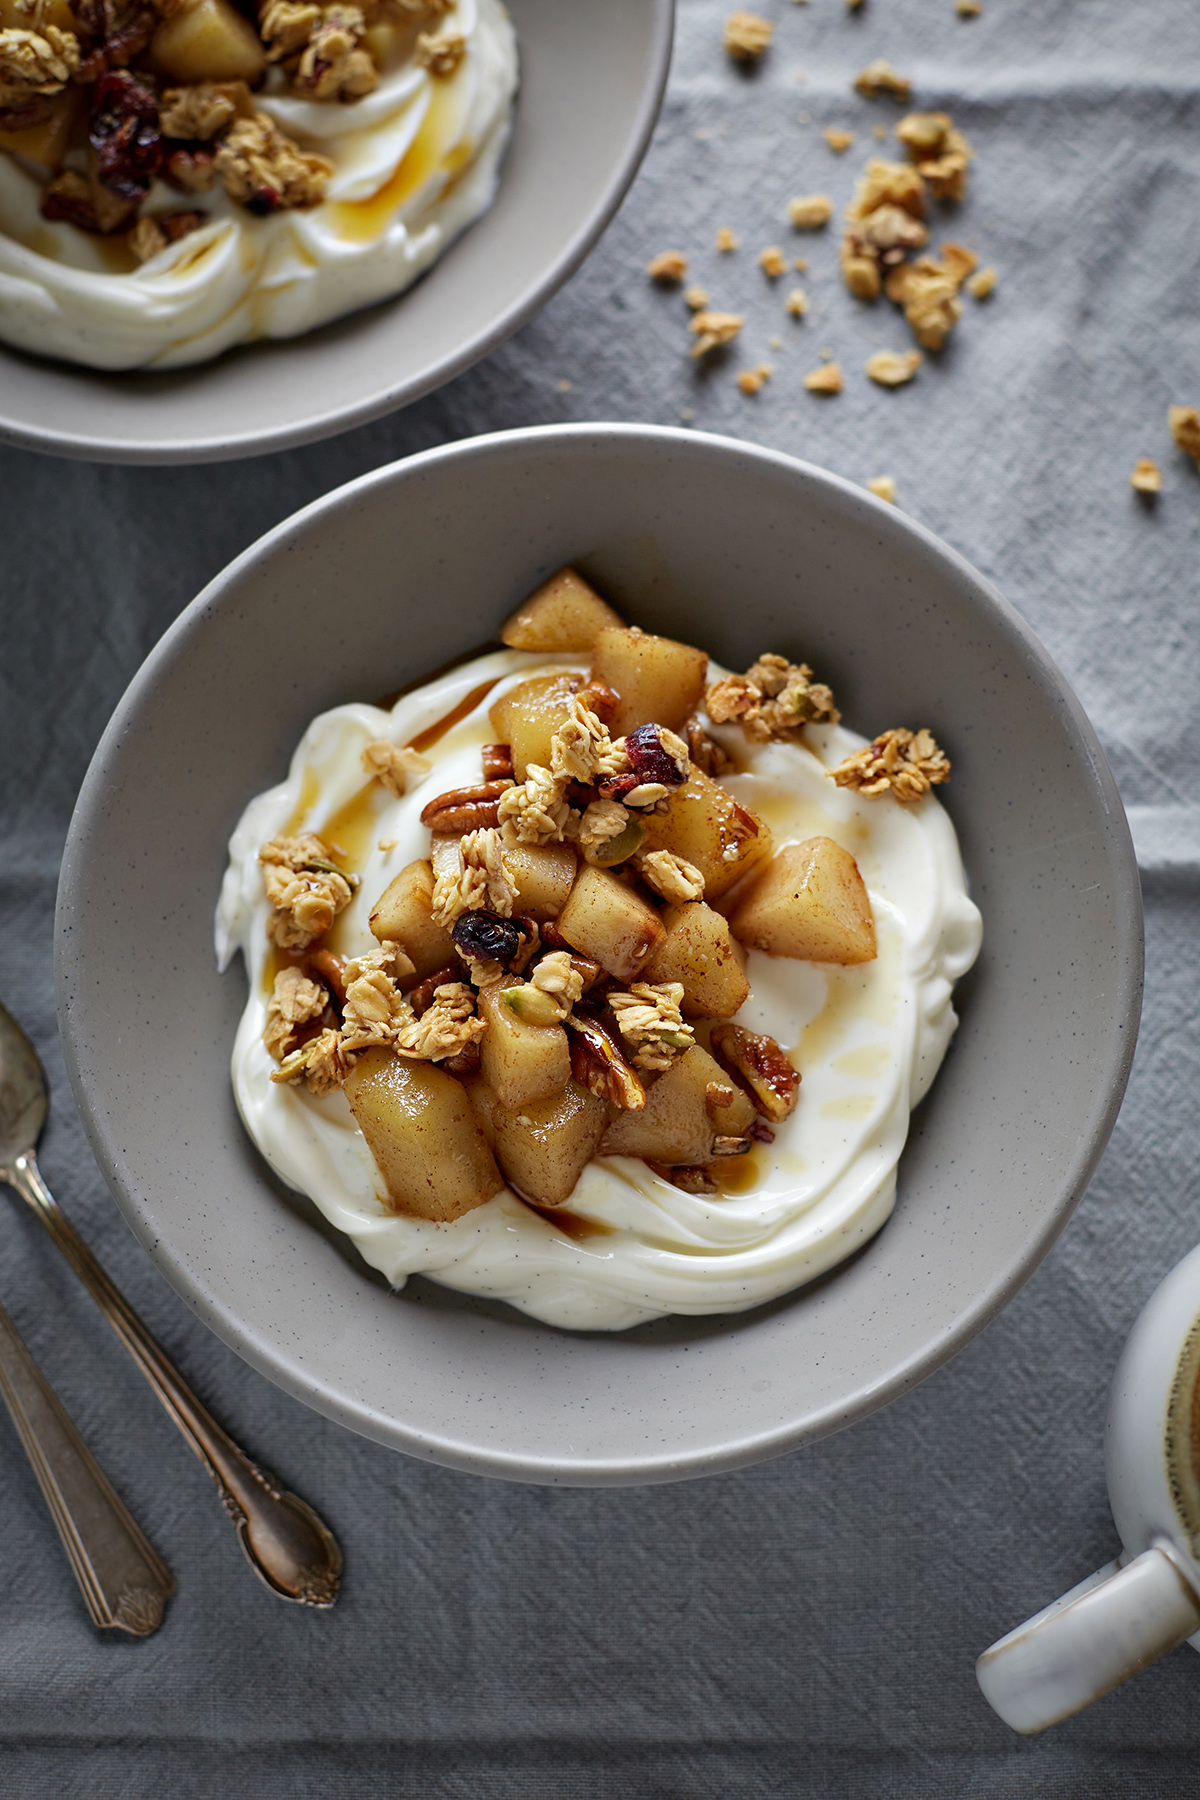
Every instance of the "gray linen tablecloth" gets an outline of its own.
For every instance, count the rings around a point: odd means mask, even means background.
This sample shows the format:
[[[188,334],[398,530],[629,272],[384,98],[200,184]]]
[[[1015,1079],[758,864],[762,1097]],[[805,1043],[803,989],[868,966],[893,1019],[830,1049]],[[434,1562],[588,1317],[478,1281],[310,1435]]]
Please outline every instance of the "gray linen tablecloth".
[[[950,0],[871,0],[855,15],[838,0],[760,0],[778,24],[771,58],[748,79],[719,53],[722,3],[683,0],[676,63],[658,136],[628,202],[592,259],[540,318],[488,362],[407,413],[311,449],[228,467],[138,472],[0,453],[4,514],[2,994],[32,1032],[50,1069],[55,1100],[42,1163],[53,1186],[147,1320],[236,1434],[334,1521],[348,1553],[344,1599],[329,1617],[282,1607],[246,1571],[207,1482],[36,1223],[13,1208],[0,1239],[0,1292],[98,1455],[179,1578],[163,1631],[149,1641],[103,1640],[91,1630],[14,1432],[0,1417],[0,1794],[44,1797],[488,1796],[1151,1796],[1200,1795],[1200,1660],[1186,1648],[1042,1740],[1017,1740],[985,1708],[972,1677],[976,1652],[1115,1551],[1101,1465],[1105,1386],[1126,1330],[1158,1280],[1200,1237],[1200,968],[1195,910],[1199,871],[1200,473],[1168,443],[1167,403],[1200,400],[1200,104],[1195,0],[985,0],[982,18],[958,21]],[[962,551],[1015,601],[1064,668],[1101,732],[1134,820],[1147,900],[1148,997],[1129,1097],[1097,1179],[1057,1248],[1008,1311],[941,1373],[864,1425],[766,1467],[681,1486],[590,1493],[508,1486],[416,1464],[349,1435],[276,1391],[207,1333],[134,1244],[90,1160],[63,1075],[51,995],[51,921],[59,856],[77,786],[109,712],[146,651],[196,590],[256,536],[332,485],[416,449],[495,427],[590,417],[693,423],[795,452],[855,480],[894,474],[901,505]],[[852,94],[851,76],[879,53],[915,77],[919,102],[949,108],[979,151],[955,234],[999,267],[999,287],[907,391],[883,393],[860,372],[870,350],[909,342],[897,314],[856,308],[837,283],[835,234],[792,239],[782,209],[791,194],[825,189],[841,204],[891,107]],[[748,314],[742,349],[711,374],[687,362],[683,301],[643,278],[647,257],[683,247],[715,302]],[[808,319],[790,321],[754,256],[775,241],[810,259]],[[800,386],[824,346],[843,361],[846,391],[823,401]],[[1163,464],[1164,493],[1149,507],[1126,484],[1138,455]],[[776,374],[754,400],[738,394],[735,369],[767,359]],[[819,134],[828,123],[856,129],[856,146],[836,159]],[[717,225],[732,225],[743,248],[718,258]]]

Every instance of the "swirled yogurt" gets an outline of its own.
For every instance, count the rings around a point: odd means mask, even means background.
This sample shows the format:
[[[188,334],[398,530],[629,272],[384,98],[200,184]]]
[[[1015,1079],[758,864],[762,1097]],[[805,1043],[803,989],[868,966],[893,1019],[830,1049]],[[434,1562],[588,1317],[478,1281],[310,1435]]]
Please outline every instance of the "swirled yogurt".
[[[698,1314],[741,1311],[783,1294],[840,1262],[880,1229],[890,1213],[910,1112],[932,1082],[957,1023],[950,991],[980,950],[981,917],[969,898],[953,826],[932,794],[909,807],[838,788],[825,773],[865,741],[840,726],[809,726],[803,743],[746,744],[736,727],[714,728],[742,767],[722,784],[769,823],[777,845],[826,834],[852,852],[869,889],[879,943],[876,961],[847,969],[748,952],[749,997],[736,1021],[778,1039],[803,1073],[799,1104],[769,1144],[736,1161],[731,1189],[714,1195],[686,1194],[638,1158],[594,1157],[560,1217],[535,1211],[507,1189],[450,1225],[395,1215],[381,1198],[382,1179],[341,1090],[324,1097],[269,1079],[275,1066],[261,1040],[272,976],[259,846],[274,835],[312,829],[340,848],[362,883],[331,933],[332,948],[350,955],[375,946],[367,920],[376,898],[406,864],[429,853],[420,811],[434,794],[478,780],[480,746],[493,736],[487,712],[506,687],[540,669],[583,669],[583,660],[505,650],[470,662],[402,697],[390,712],[365,704],[345,705],[315,718],[296,749],[286,781],[251,801],[234,833],[215,926],[221,968],[241,949],[251,984],[231,1063],[237,1104],[253,1141],[283,1182],[307,1194],[397,1288],[418,1270],[452,1288],[505,1301],[555,1326],[617,1330],[669,1313]],[[400,800],[363,781],[362,749],[380,737],[401,744],[458,715],[430,751],[433,768]]]
[[[518,75],[515,33],[502,0],[458,0],[443,26],[466,39],[466,50],[453,76],[439,79],[407,55],[385,70],[374,92],[349,104],[312,101],[290,93],[276,70],[253,103],[305,152],[320,154],[335,165],[323,203],[257,218],[220,188],[187,197],[156,181],[145,203],[147,213],[194,207],[206,214],[206,223],[136,267],[123,244],[41,216],[42,186],[29,165],[0,153],[0,338],[20,348],[105,369],[170,368],[206,361],[233,345],[262,337],[292,337],[406,289],[492,201],[511,120]]]

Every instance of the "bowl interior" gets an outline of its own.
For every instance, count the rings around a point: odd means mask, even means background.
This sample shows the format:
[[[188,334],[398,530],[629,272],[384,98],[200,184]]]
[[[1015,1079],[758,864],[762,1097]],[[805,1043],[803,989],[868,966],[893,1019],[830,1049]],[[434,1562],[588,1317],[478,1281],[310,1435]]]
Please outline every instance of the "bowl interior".
[[[665,1480],[758,1460],[861,1417],[936,1367],[1003,1305],[1043,1256],[1087,1182],[1119,1106],[1136,1033],[1141,970],[1140,900],[1129,834],[1110,774],[1080,707],[1025,625],[959,557],[897,512],[822,471],[726,440],[650,428],[586,426],[502,434],[431,452],[364,478],[309,508],[249,551],[193,603],[148,659],[119,708],[85,781],[64,861],[57,932],[60,1017],[77,1094],[98,1158],[130,1223],[176,1288],[228,1343],[286,1389],[355,1429],[423,1457],[512,1478],[577,1483]],[[297,737],[318,709],[396,687],[482,641],[538,579],[574,558],[633,621],[701,644],[734,668],[768,647],[808,659],[834,686],[848,723],[871,730],[902,721],[933,726],[955,764],[947,796],[985,928],[982,960],[958,990],[962,1027],[930,1097],[915,1114],[893,1219],[851,1263],[801,1292],[745,1315],[665,1321],[620,1335],[571,1335],[417,1281],[393,1296],[268,1178],[233,1109],[227,1065],[245,990],[240,967],[217,977],[211,923],[229,832],[247,798],[281,777]]]
[[[495,204],[408,293],[300,337],[248,345],[207,364],[174,372],[106,374],[23,355],[0,344],[0,440],[61,455],[129,462],[190,462],[235,458],[315,440],[406,405],[461,372],[517,330],[572,272],[608,224],[636,171],[657,116],[670,56],[673,0],[605,0],[602,6],[562,5],[559,0],[507,0],[519,37],[522,85]]]

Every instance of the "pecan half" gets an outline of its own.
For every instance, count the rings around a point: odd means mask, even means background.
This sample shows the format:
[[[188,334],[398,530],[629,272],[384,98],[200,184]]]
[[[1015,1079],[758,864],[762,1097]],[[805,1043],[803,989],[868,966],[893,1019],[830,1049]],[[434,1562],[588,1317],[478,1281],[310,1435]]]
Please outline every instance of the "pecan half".
[[[620,695],[604,682],[591,681],[579,689],[577,698],[606,725],[611,725],[620,703]]]
[[[512,779],[514,775],[511,746],[503,743],[497,744],[486,744],[482,747],[481,756],[484,781],[489,783],[499,779]]]
[[[340,1006],[345,1004],[346,992],[345,971],[346,959],[325,948],[321,947],[310,951],[305,960],[315,973],[316,978],[320,979],[331,991]]]
[[[712,1027],[710,1039],[712,1054],[746,1091],[760,1114],[773,1123],[779,1124],[790,1115],[797,1103],[801,1077],[777,1042],[771,1036],[750,1032],[727,1021]]]
[[[499,825],[498,806],[500,796],[514,785],[512,779],[493,779],[476,786],[447,791],[437,796],[427,804],[420,814],[421,823],[430,826],[435,833],[461,835],[477,829],[495,828]]]
[[[751,1140],[749,1136],[717,1135],[714,1140],[712,1155],[717,1158],[740,1156],[748,1153],[751,1147]]]
[[[462,981],[462,969],[454,965],[448,965],[435,971],[407,993],[407,997],[415,1012],[419,1017],[432,1005],[436,988],[442,985]]]
[[[641,1111],[645,1105],[645,1089],[619,1047],[614,1036],[599,1020],[575,1011],[568,1016],[566,1023],[573,1033],[570,1042],[573,1078],[595,1095],[624,1110]]]

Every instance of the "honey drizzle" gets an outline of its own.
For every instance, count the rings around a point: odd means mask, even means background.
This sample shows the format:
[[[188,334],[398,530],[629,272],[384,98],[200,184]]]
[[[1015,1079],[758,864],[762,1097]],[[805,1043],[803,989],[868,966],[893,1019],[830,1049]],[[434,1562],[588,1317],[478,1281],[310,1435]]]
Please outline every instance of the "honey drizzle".
[[[498,683],[501,677],[494,677],[472,689],[454,709],[413,738],[407,747],[418,753],[423,753],[435,744],[475,709]]]

